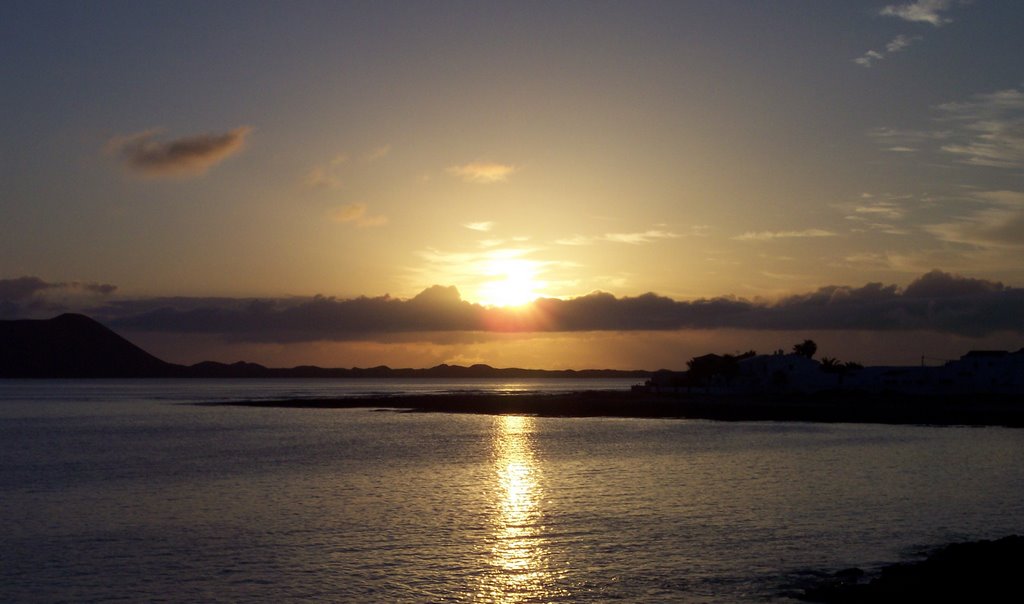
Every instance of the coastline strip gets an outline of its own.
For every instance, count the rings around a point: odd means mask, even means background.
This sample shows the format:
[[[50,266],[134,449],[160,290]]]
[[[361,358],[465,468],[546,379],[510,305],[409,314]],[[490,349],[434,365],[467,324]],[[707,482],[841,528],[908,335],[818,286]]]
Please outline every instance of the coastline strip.
[[[583,391],[557,394],[531,393],[501,394],[484,393],[374,396],[341,398],[307,398],[203,402],[194,404],[206,406],[234,406],[306,409],[376,408],[423,412],[486,414],[512,414],[555,417],[680,418],[726,421],[777,421],[843,423],[863,423],[1024,427],[1024,401],[1017,397],[983,395],[946,397],[915,397],[891,394],[863,394],[841,393],[806,395],[719,395],[697,394],[666,395],[615,391]]]

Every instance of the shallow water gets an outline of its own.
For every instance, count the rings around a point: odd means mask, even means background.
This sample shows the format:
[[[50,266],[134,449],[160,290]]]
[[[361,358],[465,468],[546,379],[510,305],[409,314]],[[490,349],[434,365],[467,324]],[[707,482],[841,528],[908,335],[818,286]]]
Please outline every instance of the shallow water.
[[[329,389],[333,380],[269,384],[170,380],[147,382],[0,382],[0,512],[6,520],[0,529],[0,601],[324,599],[335,601],[784,601],[779,593],[810,569],[872,567],[948,541],[995,537],[1022,531],[1024,519],[1024,430],[584,418],[578,419],[397,413],[362,409],[267,409],[181,405],[189,400],[223,400],[233,393],[300,396]]]

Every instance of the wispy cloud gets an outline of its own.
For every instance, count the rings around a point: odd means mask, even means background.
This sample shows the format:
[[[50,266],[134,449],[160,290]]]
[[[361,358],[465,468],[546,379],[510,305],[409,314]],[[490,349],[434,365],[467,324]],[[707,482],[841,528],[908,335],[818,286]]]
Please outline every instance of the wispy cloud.
[[[680,238],[681,235],[673,232],[654,229],[641,232],[621,233],[609,233],[603,236],[605,240],[613,242],[631,244],[635,245],[638,244],[650,243],[659,240]]]
[[[368,213],[368,206],[364,203],[351,203],[342,206],[332,211],[330,215],[331,219],[336,222],[353,224],[359,227],[371,227],[382,226],[388,222],[388,218],[383,215],[372,215]]]
[[[875,61],[882,60],[885,56],[881,53],[874,50],[868,50],[860,57],[853,59],[853,62],[865,67],[871,67]]]
[[[391,145],[381,145],[371,150],[365,157],[366,161],[373,162],[384,158],[389,155],[392,149]]]
[[[952,22],[951,18],[942,15],[954,6],[954,0],[917,0],[912,3],[888,5],[881,9],[879,14],[883,16],[890,16],[899,18],[909,22],[927,23],[937,27]]]
[[[494,226],[494,222],[490,221],[480,221],[478,222],[472,222],[463,224],[464,227],[471,230],[482,232],[487,232],[491,230]]]
[[[992,247],[1006,247],[1019,248],[1024,247],[1024,213],[1007,209],[988,209],[956,221],[929,225],[925,226],[925,230],[944,241],[987,248]]]
[[[600,237],[591,237],[580,235],[575,235],[573,236],[559,239],[555,241],[556,244],[570,246],[581,246],[590,245],[603,239]]]
[[[945,103],[937,107],[941,110],[971,118],[982,118],[990,115],[995,112],[1004,111],[1017,111],[1024,110],[1024,93],[1016,89],[1008,89],[989,93],[976,94],[971,101]]]
[[[953,21],[945,13],[952,9],[955,4],[967,4],[970,0],[960,0],[956,2],[952,0],[918,0],[909,3],[888,5],[882,8],[878,14],[884,16],[895,17],[911,23],[926,23],[938,27]],[[872,49],[867,51],[859,57],[852,59],[854,63],[866,68],[870,68],[877,62],[884,59],[891,54],[900,52],[920,41],[923,37],[900,34],[895,37],[884,46],[884,50]]]
[[[852,207],[845,207],[846,212],[845,219],[858,225],[854,232],[874,231],[892,235],[904,235],[909,234],[910,230],[897,224],[904,220],[907,214],[907,210],[904,204],[899,201],[888,199],[877,200],[868,198],[867,203],[856,204]]]
[[[349,157],[345,154],[338,154],[328,162],[315,165],[308,171],[303,181],[305,185],[311,188],[319,188],[336,189],[341,187],[342,182],[338,173],[340,166],[348,162]]]
[[[985,203],[1012,208],[1018,208],[1024,210],[1024,192],[1009,190],[998,190],[994,191],[986,191],[973,193],[972,197]]]
[[[885,252],[857,252],[843,257],[843,263],[850,266],[854,266],[859,268],[882,269],[889,269],[892,264],[889,258],[889,254]]]
[[[527,247],[505,247],[500,249],[488,249],[484,251],[448,251],[435,248],[427,248],[416,253],[419,257],[435,268],[442,267],[453,277],[463,277],[477,274],[481,266],[493,261],[526,258],[536,253],[538,249]]]
[[[576,235],[556,240],[555,244],[569,246],[584,246],[604,242],[620,243],[636,245],[651,243],[662,240],[682,238],[685,234],[658,228],[642,231],[618,233],[606,233],[592,236]],[[702,225],[693,227],[690,234],[694,236],[701,236],[706,235],[708,227]]]
[[[827,230],[814,228],[797,231],[774,231],[746,232],[731,239],[742,241],[766,241],[782,239],[803,238],[816,238],[833,237],[839,234]]]
[[[860,217],[882,218],[890,220],[898,220],[903,218],[906,214],[905,208],[893,201],[877,201],[857,206],[853,210],[853,215]]]
[[[887,150],[906,153],[924,148],[940,151],[957,163],[969,165],[1018,170],[1024,168],[1024,89],[1012,88],[993,92],[975,94],[967,100],[941,104],[935,107],[936,121],[944,128],[929,131],[886,128],[874,128],[867,134]]]
[[[207,133],[167,140],[158,139],[163,130],[154,129],[128,135],[115,137],[106,144],[107,151],[117,156],[132,173],[145,177],[182,177],[199,175],[243,149],[248,135],[253,129],[248,126],[242,126],[224,133]]]
[[[506,181],[510,175],[517,171],[516,167],[509,164],[505,164],[485,162],[472,162],[467,164],[452,166],[448,168],[448,172],[460,178],[466,182],[482,184],[488,184]]]
[[[921,40],[921,36],[909,36],[901,34],[892,39],[886,46],[886,51],[890,53],[900,52],[910,46],[915,42]]]
[[[902,129],[883,127],[878,127],[868,130],[867,135],[888,150],[900,152],[908,152],[917,151],[920,146],[936,141],[948,139],[952,134],[950,130],[935,131]]]
[[[900,52],[909,47],[916,42],[922,39],[921,36],[909,36],[901,34],[897,36],[885,45],[885,52],[874,50],[869,50],[859,57],[852,61],[864,67],[871,67],[875,62],[884,59],[889,54]]]
[[[933,224],[925,225],[925,230],[943,241],[987,249],[1010,248],[1016,249],[1024,248],[1024,192],[1002,190],[976,193],[972,198],[983,206],[980,210],[965,213],[955,219]]]
[[[912,232],[908,229],[899,227],[889,223],[877,222],[861,222],[859,228],[855,228],[851,229],[851,232],[866,232],[871,231],[878,232],[890,235],[907,235]],[[852,217],[846,217],[849,219]]]
[[[942,146],[942,151],[956,155],[959,162],[973,165],[1017,169],[1024,168],[1024,91],[1016,88],[976,95],[969,101],[943,104],[938,107],[943,119],[959,126],[954,140]]]

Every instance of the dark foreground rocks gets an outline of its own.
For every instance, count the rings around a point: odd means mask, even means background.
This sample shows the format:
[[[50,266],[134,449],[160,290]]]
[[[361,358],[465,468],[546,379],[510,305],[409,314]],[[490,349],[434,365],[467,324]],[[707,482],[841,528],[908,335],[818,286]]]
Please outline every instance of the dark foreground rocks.
[[[848,569],[837,573],[823,583],[807,589],[798,597],[804,601],[825,603],[910,602],[1017,602],[1022,590],[1021,572],[1024,561],[1024,537],[1014,535],[997,540],[953,544],[936,551],[921,562],[896,564],[885,567],[875,579],[862,582],[863,573],[856,569]]]

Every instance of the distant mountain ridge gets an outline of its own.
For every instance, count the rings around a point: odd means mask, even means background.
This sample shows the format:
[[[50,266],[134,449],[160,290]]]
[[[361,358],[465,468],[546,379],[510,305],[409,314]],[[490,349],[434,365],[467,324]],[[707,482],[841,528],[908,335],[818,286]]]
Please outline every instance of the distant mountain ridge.
[[[444,364],[425,369],[379,367],[367,368],[323,368],[315,366],[302,366],[291,368],[269,368],[255,363],[241,362],[230,364],[206,361],[190,366],[167,363],[148,353],[93,319],[81,314],[64,314],[49,320],[0,320],[0,378],[143,378],[166,377],[197,378],[508,378],[558,377],[563,378],[620,378],[649,377],[652,371],[600,370],[547,370],[512,368],[495,368],[481,364],[468,367]]]

